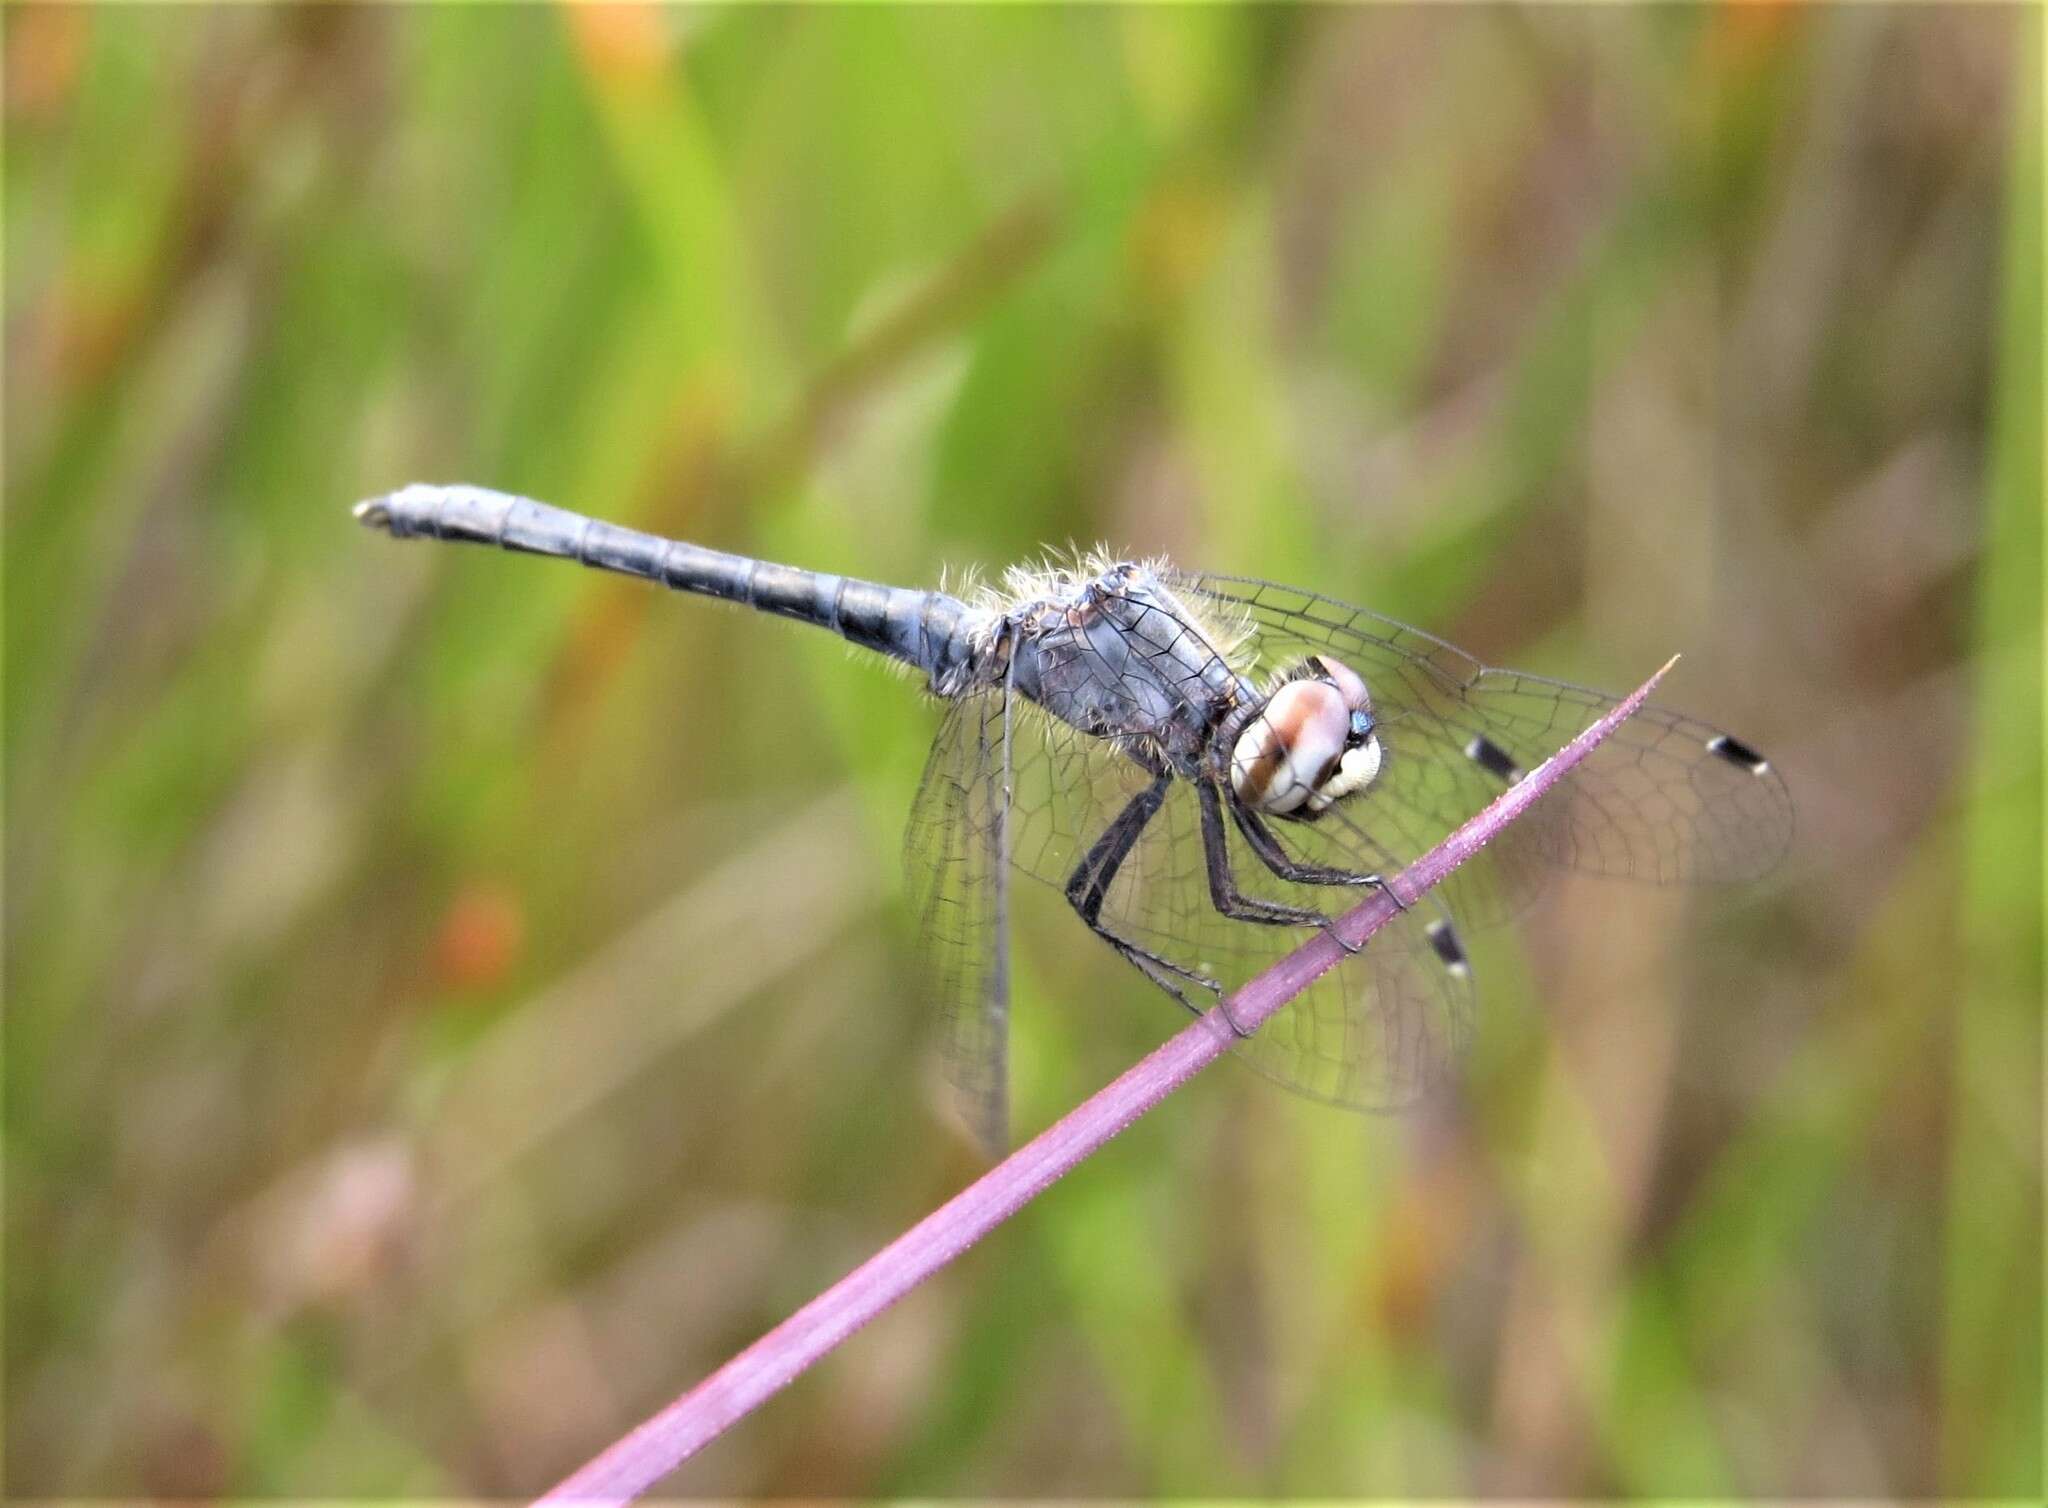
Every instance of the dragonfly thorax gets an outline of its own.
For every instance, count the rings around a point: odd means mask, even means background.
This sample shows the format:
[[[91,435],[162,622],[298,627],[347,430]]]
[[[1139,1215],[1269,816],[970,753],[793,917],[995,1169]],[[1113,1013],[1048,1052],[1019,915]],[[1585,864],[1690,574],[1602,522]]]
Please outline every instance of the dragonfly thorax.
[[[1209,750],[1214,731],[1231,713],[1256,700],[1256,690],[1231,663],[1232,635],[1222,626],[1205,623],[1153,565],[1088,559],[1080,572],[1061,571],[1034,578],[1013,573],[1008,586],[1041,594],[998,609],[990,643],[1010,646],[1010,659],[990,658],[991,673],[1003,673],[1014,691],[1088,736],[1113,739],[1146,761],[1192,773]]]
[[[1370,697],[1363,680],[1347,666],[1326,656],[1312,657],[1282,681],[1238,737],[1232,753],[1231,778],[1236,797],[1255,810],[1278,816],[1312,816],[1372,784],[1383,759]]]

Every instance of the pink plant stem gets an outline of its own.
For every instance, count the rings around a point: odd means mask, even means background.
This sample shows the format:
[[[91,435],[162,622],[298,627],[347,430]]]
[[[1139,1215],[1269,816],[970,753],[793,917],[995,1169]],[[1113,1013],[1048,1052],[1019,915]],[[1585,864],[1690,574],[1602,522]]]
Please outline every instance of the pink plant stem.
[[[550,1491],[540,1503],[622,1504],[636,1498],[921,1282],[939,1270],[1228,1049],[1234,1033],[1220,1006],[1211,1010]],[[1675,660],[1390,882],[1336,922],[1335,929],[1347,944],[1362,944],[1404,906],[1443,880],[1528,808],[1545,791],[1641,705]],[[1348,954],[1331,935],[1319,933],[1239,989],[1227,1006],[1238,1030],[1253,1031]]]

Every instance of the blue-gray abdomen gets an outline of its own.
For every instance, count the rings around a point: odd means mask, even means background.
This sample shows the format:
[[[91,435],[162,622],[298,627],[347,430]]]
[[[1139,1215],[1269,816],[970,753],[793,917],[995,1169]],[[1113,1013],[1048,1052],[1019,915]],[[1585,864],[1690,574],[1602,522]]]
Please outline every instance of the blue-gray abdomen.
[[[940,691],[957,687],[992,619],[946,593],[898,588],[739,556],[618,526],[522,497],[475,486],[416,484],[357,506],[357,517],[400,538],[419,536],[496,545],[507,549],[565,558],[824,627],[854,643],[921,669]]]

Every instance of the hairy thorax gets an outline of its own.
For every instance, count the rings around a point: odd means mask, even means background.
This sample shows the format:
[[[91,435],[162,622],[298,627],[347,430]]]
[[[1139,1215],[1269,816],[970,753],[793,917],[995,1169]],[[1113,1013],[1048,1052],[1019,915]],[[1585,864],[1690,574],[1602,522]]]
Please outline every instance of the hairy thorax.
[[[1009,577],[996,633],[1008,636],[1015,662],[1011,675],[1014,688],[1053,716],[1091,736],[1112,738],[1188,770],[1200,762],[1215,731],[1236,710],[1257,698],[1255,687],[1230,661],[1237,637],[1228,625],[1210,625],[1155,563],[1088,559],[1074,569],[1055,569]]]

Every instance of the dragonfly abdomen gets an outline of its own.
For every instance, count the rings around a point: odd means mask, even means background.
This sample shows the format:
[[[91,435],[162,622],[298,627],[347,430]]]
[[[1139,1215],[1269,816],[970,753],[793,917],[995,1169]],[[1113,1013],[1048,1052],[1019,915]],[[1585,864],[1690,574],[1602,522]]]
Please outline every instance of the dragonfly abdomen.
[[[515,495],[471,485],[415,484],[357,506],[356,517],[399,538],[418,536],[499,546],[505,549],[559,557],[820,626],[860,646],[918,668],[941,690],[958,681],[991,617],[944,593],[900,588],[758,560],[637,531]]]

